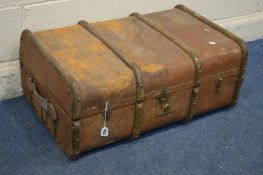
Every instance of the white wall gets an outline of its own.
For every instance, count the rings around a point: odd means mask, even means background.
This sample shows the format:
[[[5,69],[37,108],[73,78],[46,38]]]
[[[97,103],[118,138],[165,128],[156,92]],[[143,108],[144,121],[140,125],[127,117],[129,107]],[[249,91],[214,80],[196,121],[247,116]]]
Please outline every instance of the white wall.
[[[263,0],[176,0],[0,0],[0,100],[20,95],[22,94],[20,83],[18,60],[19,37],[23,29],[28,28],[34,31],[71,25],[76,24],[79,20],[84,19],[91,22],[117,18],[126,16],[135,11],[145,13],[167,9],[171,8],[177,4],[181,3],[187,6],[232,31],[247,41],[263,38]]]

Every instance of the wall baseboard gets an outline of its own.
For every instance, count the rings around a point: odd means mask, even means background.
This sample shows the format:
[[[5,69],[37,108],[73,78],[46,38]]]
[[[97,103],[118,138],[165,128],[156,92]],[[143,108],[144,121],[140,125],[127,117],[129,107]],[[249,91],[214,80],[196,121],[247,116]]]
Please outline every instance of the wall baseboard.
[[[249,15],[236,17],[222,20],[214,21],[218,24],[227,29],[231,31],[246,41],[252,41],[254,40],[263,38],[263,12],[257,12],[257,13]],[[0,100],[3,100],[11,98],[22,95],[22,92],[20,75],[19,60],[13,60],[15,61],[1,62],[0,63]]]
[[[0,63],[0,100],[8,99],[11,98],[22,95],[21,80],[20,75],[19,60],[16,60],[12,61],[4,62]]]

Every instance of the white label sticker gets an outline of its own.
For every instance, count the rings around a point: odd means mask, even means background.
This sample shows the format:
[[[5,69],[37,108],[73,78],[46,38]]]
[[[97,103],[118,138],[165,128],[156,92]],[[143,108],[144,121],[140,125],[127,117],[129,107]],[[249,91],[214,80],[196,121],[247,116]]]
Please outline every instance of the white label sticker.
[[[217,42],[211,41],[207,42],[211,45],[215,45],[216,43]]]
[[[107,137],[109,133],[109,129],[105,126],[101,129],[101,136],[106,137]]]

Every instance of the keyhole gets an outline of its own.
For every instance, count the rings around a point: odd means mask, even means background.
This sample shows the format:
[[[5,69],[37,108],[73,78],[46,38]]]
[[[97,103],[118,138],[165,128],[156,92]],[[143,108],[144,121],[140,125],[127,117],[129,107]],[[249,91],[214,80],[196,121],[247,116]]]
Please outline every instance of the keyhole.
[[[164,112],[168,112],[170,108],[170,104],[164,104],[163,106],[163,110]]]

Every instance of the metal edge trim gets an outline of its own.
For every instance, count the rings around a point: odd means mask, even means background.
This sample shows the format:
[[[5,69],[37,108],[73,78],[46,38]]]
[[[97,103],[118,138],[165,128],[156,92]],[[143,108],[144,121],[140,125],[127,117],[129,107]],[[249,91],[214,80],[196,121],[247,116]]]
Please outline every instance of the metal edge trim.
[[[231,39],[239,45],[242,52],[242,56],[241,60],[240,71],[238,81],[237,81],[235,90],[233,98],[231,103],[230,106],[234,106],[237,102],[240,92],[242,83],[244,78],[244,75],[246,71],[246,67],[248,58],[248,50],[246,46],[244,41],[240,38],[231,32],[218,25],[199,14],[198,14],[190,9],[181,4],[177,5],[173,8],[177,8],[185,12],[186,12],[200,21],[204,23],[218,31],[225,35],[227,37]]]
[[[142,113],[144,97],[144,87],[143,78],[139,66],[134,63],[127,60],[125,58],[117,48],[115,48],[109,43],[97,32],[89,25],[89,23],[83,20],[78,23],[80,25],[98,39],[119,58],[133,71],[135,77],[136,83],[136,101],[135,110],[133,127],[131,139],[135,139],[139,137],[141,129],[141,127]]]
[[[80,139],[79,134],[80,136],[79,132],[80,124],[80,120],[76,121],[73,121],[72,124],[71,136],[72,140],[72,154],[69,156],[74,159],[78,157],[80,153]]]
[[[141,21],[162,35],[170,41],[172,42],[176,45],[182,50],[189,56],[190,56],[193,62],[195,69],[195,73],[193,85],[192,94],[189,102],[189,106],[186,118],[186,121],[190,121],[192,119],[194,106],[196,105],[197,96],[199,92],[199,87],[200,83],[201,73],[202,66],[198,55],[192,50],[183,42],[178,39],[175,38],[166,33],[155,24],[145,17],[136,12],[133,13],[129,15],[132,16]]]

